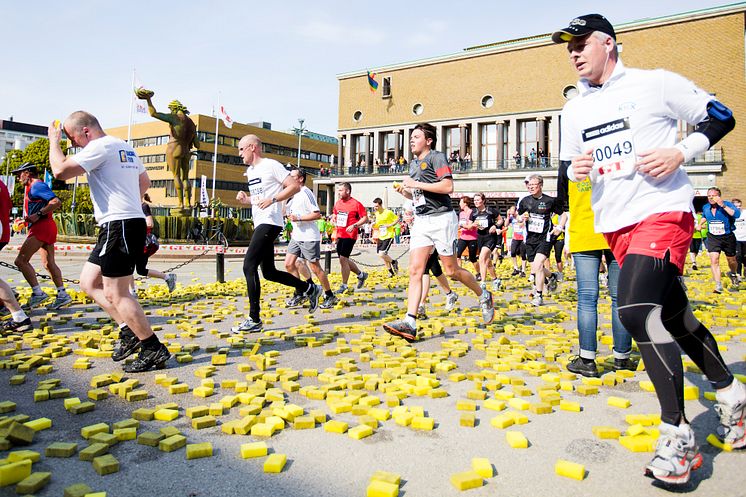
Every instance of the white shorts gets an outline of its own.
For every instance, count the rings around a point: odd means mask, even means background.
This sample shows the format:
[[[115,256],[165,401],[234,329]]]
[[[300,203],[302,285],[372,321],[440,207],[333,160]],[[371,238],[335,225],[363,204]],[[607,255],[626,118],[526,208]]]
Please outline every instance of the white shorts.
[[[455,254],[458,234],[458,220],[455,211],[415,216],[414,222],[411,230],[410,243],[410,249],[434,246],[440,256],[450,256]]]

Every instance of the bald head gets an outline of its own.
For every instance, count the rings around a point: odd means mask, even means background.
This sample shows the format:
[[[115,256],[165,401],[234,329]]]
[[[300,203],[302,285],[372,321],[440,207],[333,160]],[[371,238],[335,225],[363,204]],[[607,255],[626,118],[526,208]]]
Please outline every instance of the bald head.
[[[239,155],[242,159],[245,165],[251,165],[261,159],[262,143],[259,137],[253,134],[249,134],[242,137],[239,142],[238,147]]]
[[[92,130],[103,131],[96,117],[89,113],[84,111],[75,111],[65,120],[66,129],[71,131],[74,130],[79,130],[86,127]]]

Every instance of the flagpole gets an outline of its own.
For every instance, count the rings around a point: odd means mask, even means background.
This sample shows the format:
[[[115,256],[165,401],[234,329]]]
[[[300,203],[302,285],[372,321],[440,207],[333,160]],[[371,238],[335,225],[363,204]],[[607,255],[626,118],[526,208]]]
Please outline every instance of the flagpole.
[[[134,100],[135,96],[134,92],[135,84],[135,68],[133,68],[132,75],[131,96],[129,114],[129,119],[127,137],[127,143],[129,144],[131,141],[131,130],[133,122],[133,116]]]
[[[216,112],[215,117],[216,121],[215,126],[215,140],[213,160],[212,185],[211,200],[214,200],[215,196],[216,172],[217,163],[218,137],[219,122],[220,118]],[[218,105],[218,114],[220,111],[220,94],[219,92]]]

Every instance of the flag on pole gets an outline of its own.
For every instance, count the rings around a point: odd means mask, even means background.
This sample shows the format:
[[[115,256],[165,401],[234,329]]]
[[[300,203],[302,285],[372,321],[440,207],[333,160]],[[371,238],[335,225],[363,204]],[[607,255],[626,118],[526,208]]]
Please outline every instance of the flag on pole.
[[[375,92],[377,90],[379,83],[375,80],[376,74],[369,71],[367,71],[367,76],[369,87],[371,91],[371,92]]]
[[[232,128],[233,122],[232,118],[227,114],[224,108],[224,106],[220,105],[220,117],[224,124],[227,128]]]
[[[207,175],[201,175],[200,198],[200,206],[207,207],[209,203],[209,199],[207,191]]]
[[[138,99],[135,99],[135,111],[138,113],[149,114],[148,109],[146,101]],[[139,79],[135,71],[133,71],[133,87],[134,85],[133,91],[139,90],[144,88],[144,86]]]
[[[44,177],[44,181],[51,190],[52,186],[53,177],[50,171],[49,170],[45,170]]]

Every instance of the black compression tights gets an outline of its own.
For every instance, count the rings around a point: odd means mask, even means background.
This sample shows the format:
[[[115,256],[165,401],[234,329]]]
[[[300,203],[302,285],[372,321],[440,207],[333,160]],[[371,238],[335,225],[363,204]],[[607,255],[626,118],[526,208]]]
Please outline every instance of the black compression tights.
[[[642,255],[632,254],[626,256],[620,274],[618,286],[618,302],[619,316],[626,329],[636,341],[649,376],[654,386],[661,408],[662,422],[678,425],[685,420],[683,390],[683,370],[681,356],[682,349],[702,371],[715,388],[725,388],[732,382],[733,377],[719,353],[715,339],[710,332],[693,314],[684,289],[678,278],[678,268],[667,260]]]

